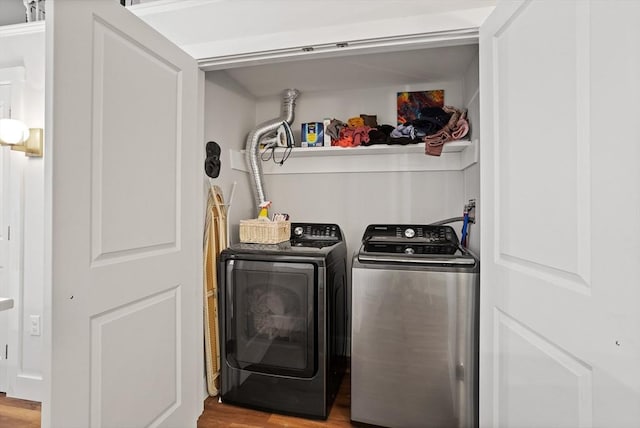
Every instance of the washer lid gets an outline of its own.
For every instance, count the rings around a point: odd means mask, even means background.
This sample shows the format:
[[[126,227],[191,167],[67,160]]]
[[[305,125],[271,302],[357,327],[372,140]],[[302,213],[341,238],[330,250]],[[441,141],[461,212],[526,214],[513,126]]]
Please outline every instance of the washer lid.
[[[472,266],[478,263],[473,256],[466,252],[461,250],[452,255],[432,254],[417,254],[409,252],[405,253],[370,253],[366,252],[361,249],[357,256],[359,262],[372,263],[410,264],[420,265],[455,266]]]

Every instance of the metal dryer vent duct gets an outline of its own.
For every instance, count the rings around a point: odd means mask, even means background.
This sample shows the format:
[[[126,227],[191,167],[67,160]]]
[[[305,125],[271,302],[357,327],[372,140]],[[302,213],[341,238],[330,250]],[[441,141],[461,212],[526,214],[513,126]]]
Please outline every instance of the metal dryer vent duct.
[[[259,155],[259,143],[262,138],[275,136],[279,127],[283,125],[290,126],[294,120],[294,115],[295,101],[301,92],[296,89],[286,89],[283,93],[283,98],[280,117],[261,123],[248,134],[246,145],[246,162],[250,173],[253,186],[253,191],[256,204],[256,214],[259,210],[259,206],[267,200],[264,191],[262,168]]]

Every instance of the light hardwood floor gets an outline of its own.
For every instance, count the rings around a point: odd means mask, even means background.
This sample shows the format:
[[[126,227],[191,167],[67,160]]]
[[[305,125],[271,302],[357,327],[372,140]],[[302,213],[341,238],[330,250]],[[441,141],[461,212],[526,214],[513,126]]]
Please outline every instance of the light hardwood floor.
[[[0,427],[5,428],[40,428],[41,407],[40,403],[10,398],[7,398],[5,393],[0,393]]]
[[[219,404],[216,397],[209,397],[204,404],[204,411],[198,421],[198,428],[234,427],[239,428],[282,427],[297,427],[304,428],[327,427],[334,428],[351,427],[350,418],[350,378],[348,372],[344,378],[337,397],[333,405],[329,418],[325,421],[317,421],[257,411],[226,404]],[[0,428],[40,428],[40,404],[36,402],[7,398],[5,394],[0,394]]]

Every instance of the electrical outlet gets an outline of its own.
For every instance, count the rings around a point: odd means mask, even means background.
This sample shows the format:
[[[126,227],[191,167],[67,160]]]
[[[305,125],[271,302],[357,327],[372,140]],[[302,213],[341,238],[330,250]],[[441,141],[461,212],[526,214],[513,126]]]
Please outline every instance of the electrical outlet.
[[[33,336],[40,336],[41,332],[40,317],[39,315],[31,315],[30,318],[30,335]]]

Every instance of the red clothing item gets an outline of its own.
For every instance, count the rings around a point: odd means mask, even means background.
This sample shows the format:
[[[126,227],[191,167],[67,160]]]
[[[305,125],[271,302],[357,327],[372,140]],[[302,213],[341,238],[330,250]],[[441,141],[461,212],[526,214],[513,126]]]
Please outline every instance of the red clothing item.
[[[338,140],[332,141],[332,146],[349,147],[354,147],[369,142],[369,136],[368,134],[371,128],[367,126],[359,126],[353,128],[349,127],[345,127],[340,130],[340,137]]]

